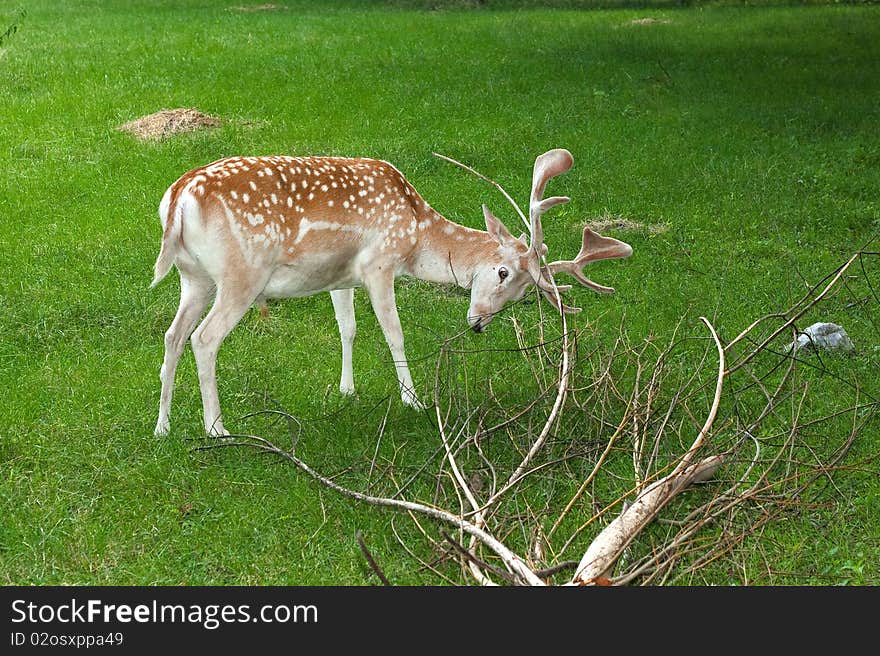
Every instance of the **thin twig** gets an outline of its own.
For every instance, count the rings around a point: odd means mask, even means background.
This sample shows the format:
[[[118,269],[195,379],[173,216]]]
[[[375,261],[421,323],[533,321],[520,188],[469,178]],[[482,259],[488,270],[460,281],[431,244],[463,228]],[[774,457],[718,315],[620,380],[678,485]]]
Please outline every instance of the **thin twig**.
[[[526,226],[530,229],[530,223],[522,211],[517,204],[507,192],[498,183],[477,171],[471,167],[460,162],[448,156],[437,153],[432,153],[434,156],[460,167],[468,171],[477,177],[488,183],[497,189],[513,207]]]
[[[391,585],[384,573],[382,569],[378,564],[363,540],[362,534],[359,529],[356,533],[356,539],[363,554],[373,572],[377,575],[380,580],[386,587]]]

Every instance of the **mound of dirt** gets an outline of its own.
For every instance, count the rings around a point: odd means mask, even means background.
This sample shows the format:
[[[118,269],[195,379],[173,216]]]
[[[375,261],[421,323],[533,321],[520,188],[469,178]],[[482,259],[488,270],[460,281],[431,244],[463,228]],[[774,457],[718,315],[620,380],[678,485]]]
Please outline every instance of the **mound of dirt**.
[[[603,234],[607,231],[634,232],[639,232],[654,235],[665,233],[668,229],[668,226],[664,224],[644,224],[621,216],[605,215],[586,222],[585,226],[596,232]]]
[[[275,11],[284,10],[288,8],[285,6],[267,3],[268,4],[250,5],[229,7],[231,10],[245,12]]]
[[[659,19],[648,17],[645,18],[635,19],[629,22],[630,25],[640,25],[663,24],[669,24],[671,21],[667,19]]]
[[[119,130],[130,133],[139,139],[156,141],[164,139],[179,133],[195,131],[199,129],[219,126],[221,123],[220,119],[204,114],[193,108],[180,108],[168,110],[162,110],[153,114],[134,120],[118,127]]]

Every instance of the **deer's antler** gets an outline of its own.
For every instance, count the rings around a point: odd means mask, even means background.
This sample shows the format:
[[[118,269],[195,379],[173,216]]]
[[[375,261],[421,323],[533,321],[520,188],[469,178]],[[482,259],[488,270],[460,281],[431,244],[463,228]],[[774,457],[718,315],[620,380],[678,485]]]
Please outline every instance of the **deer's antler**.
[[[559,293],[571,290],[571,285],[557,285],[551,276],[556,273],[568,273],[583,285],[600,293],[613,293],[614,289],[598,284],[583,275],[582,269],[587,264],[596,260],[627,257],[632,254],[632,248],[627,244],[616,239],[604,237],[588,228],[584,229],[582,247],[577,257],[570,261],[556,261],[546,265],[542,264],[543,257],[548,253],[543,238],[542,215],[556,205],[568,202],[571,198],[564,196],[542,198],[547,184],[553,177],[569,170],[573,164],[573,157],[568,150],[559,148],[550,150],[537,157],[534,164],[532,186],[529,205],[529,224],[530,228],[528,269],[533,280],[544,296],[558,311],[570,314],[578,313],[581,309],[562,304]],[[506,191],[497,183],[456,160],[434,153],[439,157],[468,170],[498,188],[525,221],[524,214]],[[494,222],[501,224],[484,205],[484,213]],[[520,241],[525,241],[526,235],[521,235]]]
[[[530,224],[530,245],[533,251],[540,257],[544,252],[543,243],[543,230],[541,222],[541,216],[552,207],[559,204],[568,202],[570,198],[562,196],[552,197],[543,200],[543,195],[547,182],[553,177],[569,170],[573,163],[573,157],[567,149],[553,149],[536,158],[533,173],[533,180],[529,206]]]
[[[548,181],[553,177],[569,170],[574,162],[570,151],[563,149],[553,149],[539,156],[535,161],[529,209],[531,234],[530,247],[534,255],[530,271],[535,282],[543,294],[559,311],[571,314],[579,312],[580,308],[571,307],[561,302],[558,293],[572,289],[570,285],[555,285],[551,275],[558,273],[568,273],[583,285],[600,293],[613,293],[614,289],[594,282],[585,276],[582,271],[585,265],[596,260],[627,257],[632,254],[632,248],[627,244],[618,240],[602,236],[588,228],[584,229],[582,247],[576,258],[570,261],[556,261],[545,266],[541,266],[541,259],[547,252],[543,240],[542,215],[553,206],[570,201],[569,197],[557,196],[544,199],[543,194]]]
[[[558,310],[563,311],[557,303],[557,294],[562,291],[567,291],[571,286],[562,286],[555,289],[552,281],[548,279],[542,271],[542,258],[548,253],[543,238],[542,215],[556,205],[568,202],[571,198],[563,196],[556,196],[544,199],[543,196],[546,186],[550,179],[569,170],[573,163],[573,157],[567,149],[553,149],[539,156],[535,160],[529,206],[530,230],[530,245],[529,271],[536,285]]]
[[[581,284],[600,293],[614,293],[614,288],[601,285],[591,280],[584,275],[582,270],[587,264],[598,260],[630,257],[633,251],[632,247],[626,243],[610,237],[605,237],[593,231],[589,227],[585,227],[583,232],[582,247],[574,260],[564,261],[555,261],[542,268],[541,272],[545,278],[545,283],[549,284],[549,274],[565,273],[572,276]],[[543,286],[539,285],[545,297],[558,309],[567,313],[577,313],[581,309],[557,304],[555,294]],[[561,290],[568,290],[570,286],[556,286]]]

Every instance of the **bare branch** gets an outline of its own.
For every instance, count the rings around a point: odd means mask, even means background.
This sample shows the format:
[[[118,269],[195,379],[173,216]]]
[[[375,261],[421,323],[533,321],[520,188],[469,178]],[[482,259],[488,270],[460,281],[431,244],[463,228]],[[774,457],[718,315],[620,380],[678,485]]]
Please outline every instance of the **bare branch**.
[[[416,502],[369,495],[349,489],[322,475],[292,453],[279,448],[264,438],[251,435],[233,436],[233,441],[225,442],[221,446],[247,446],[278,455],[290,461],[301,470],[325,486],[343,495],[372,505],[419,513],[440,521],[448,523],[475,537],[498,555],[520,583],[541,586],[545,583],[537,577],[524,561],[495,538],[477,526],[448,511]]]
[[[197,447],[246,446],[284,457],[323,484],[358,501],[405,511],[435,556],[425,559],[403,541],[392,520],[392,529],[403,549],[439,580],[458,585],[436,565],[455,553],[465,582],[539,585],[568,569],[571,585],[699,583],[709,566],[722,560],[748,584],[780,575],[760,543],[763,529],[793,511],[840,501],[839,471],[875,473],[880,453],[870,453],[856,464],[843,464],[855,439],[876,424],[880,402],[859,384],[832,372],[828,379],[846,385],[845,405],[810,404],[817,386],[797,375],[809,361],[769,349],[770,338],[755,339],[761,319],[724,347],[709,319],[701,317],[717,353],[717,369],[709,364],[713,349],[705,337],[677,336],[684,317],[666,346],[652,335],[631,346],[623,324],[613,346],[580,349],[578,344],[597,343],[592,335],[567,331],[549,336],[549,317],[527,327],[513,319],[518,348],[526,378],[534,381],[535,393],[509,404],[504,382],[477,378],[465,359],[482,357],[483,350],[453,348],[451,338],[438,350],[434,386],[435,419],[440,443],[425,462],[400,462],[407,451],[399,449],[378,467],[379,442],[361,464],[343,471],[348,477],[362,470],[367,495],[342,486],[338,475],[324,477],[265,438],[245,435],[223,444]],[[841,286],[850,258],[809,295],[813,306],[829,298],[834,288],[861,299],[876,285],[852,276]],[[662,512],[682,491],[712,477],[713,484],[694,494],[694,504],[680,516]],[[599,524],[579,560],[559,562],[574,540]],[[558,530],[577,507],[584,516],[573,534],[560,539]],[[429,485],[428,503],[408,498],[420,478]],[[791,317],[804,309],[803,301],[787,313],[778,313],[784,330],[796,330]],[[749,342],[749,353],[730,367],[732,344]],[[452,528],[439,530],[443,540],[425,529],[423,517]],[[384,577],[358,533],[360,548],[381,581]],[[288,420],[292,447],[298,441],[304,425]],[[370,494],[388,476],[392,498]],[[390,429],[386,407],[378,437]],[[676,366],[684,354],[688,366]],[[405,485],[394,480],[403,471]],[[691,353],[693,341],[704,343]],[[522,556],[509,547],[518,544]]]
[[[693,483],[705,480],[711,477],[722,463],[721,456],[711,456],[701,461],[682,469],[677,468],[673,473],[648,487],[630,507],[608,525],[591,544],[579,563],[573,583],[581,585],[589,585],[599,578],[607,576],[622,551],[676,494]]]
[[[389,581],[364,542],[361,531],[359,529],[356,534],[356,539],[361,550],[371,569],[385,586],[389,586],[391,585]]]
[[[727,373],[732,373],[742,367],[786,329],[793,324],[811,308],[824,298],[839,280],[850,266],[854,262],[861,256],[863,252],[857,252],[843,265],[837,271],[825,289],[774,331],[745,357],[737,362]],[[727,345],[728,349],[749,334],[752,329],[767,318],[779,317],[784,318],[796,308],[799,303],[786,312],[768,315],[754,322]]]
[[[460,162],[452,158],[435,152],[433,155],[438,158],[456,165],[469,172],[488,183],[498,190],[512,206],[522,220],[526,227],[530,226],[529,220],[509,194],[498,183],[477,171],[471,167]]]

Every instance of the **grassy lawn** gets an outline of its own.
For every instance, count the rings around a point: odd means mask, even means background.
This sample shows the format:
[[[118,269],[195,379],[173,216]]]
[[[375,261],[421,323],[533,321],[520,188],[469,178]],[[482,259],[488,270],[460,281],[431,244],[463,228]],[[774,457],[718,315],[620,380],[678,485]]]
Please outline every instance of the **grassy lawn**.
[[[0,128],[0,584],[374,584],[354,536],[358,530],[395,584],[438,583],[396,536],[453,582],[467,581],[454,558],[439,559],[410,518],[340,498],[278,459],[241,449],[193,450],[201,436],[201,404],[193,357],[188,349],[178,370],[171,436],[154,439],[164,334],[178,305],[177,275],[148,290],[161,233],[156,210],[165,188],[186,170],[224,156],[279,153],[371,156],[393,162],[437,211],[462,224],[481,228],[484,201],[516,231],[515,215],[498,192],[430,153],[454,156],[498,181],[518,200],[527,199],[534,156],[556,146],[571,150],[576,164],[551,190],[573,200],[544,219],[551,256],[574,257],[584,220],[624,217],[642,227],[607,229],[635,249],[629,260],[597,264],[589,276],[618,290],[610,297],[575,288],[571,301],[585,309],[571,324],[585,332],[578,349],[585,381],[622,334],[632,346],[686,335],[698,357],[671,362],[672,378],[714,381],[713,349],[702,367],[697,360],[708,343],[699,316],[709,317],[723,340],[731,340],[755,319],[787,308],[859,249],[880,250],[880,8],[870,6],[739,7],[588,9],[588,3],[484,3],[373,2],[287,3],[281,11],[236,11],[246,1],[0,1]],[[436,482],[418,470],[440,447],[433,412],[419,414],[400,405],[388,351],[364,293],[358,293],[354,400],[337,392],[341,350],[328,294],[272,304],[268,320],[250,312],[219,351],[218,379],[226,428],[283,438],[285,427],[248,413],[281,406],[300,419],[297,455],[358,489],[416,477],[412,495],[430,501]],[[868,420],[843,462],[797,508],[767,523],[685,584],[880,584],[880,495],[878,423]],[[880,398],[880,265],[868,257],[849,272],[841,291],[797,321],[799,329],[820,320],[843,324],[858,348],[852,356],[809,360],[799,380],[810,387],[800,412],[807,419]],[[536,379],[517,353],[516,324],[535,332],[537,303],[512,306],[486,335],[463,334],[455,345],[477,353],[451,374],[473,405],[487,403],[489,389],[516,404],[536,394]],[[431,399],[439,348],[464,328],[468,301],[463,291],[401,279],[396,296],[419,395]],[[195,107],[224,121],[220,127],[145,144],[115,128],[134,118],[173,107]],[[561,508],[592,465],[595,449],[571,462],[571,476],[534,484],[549,509]],[[553,437],[557,449],[608,429],[589,424],[572,405]],[[814,451],[844,441],[855,418],[798,435]],[[623,491],[630,460],[623,449],[596,491],[607,503]],[[515,449],[498,448],[499,468],[517,460]],[[702,396],[691,407],[697,427],[708,405]],[[622,370],[621,395],[633,385],[633,371]],[[575,527],[593,513],[583,508],[569,519]],[[669,507],[668,519],[685,510],[685,503]]]

